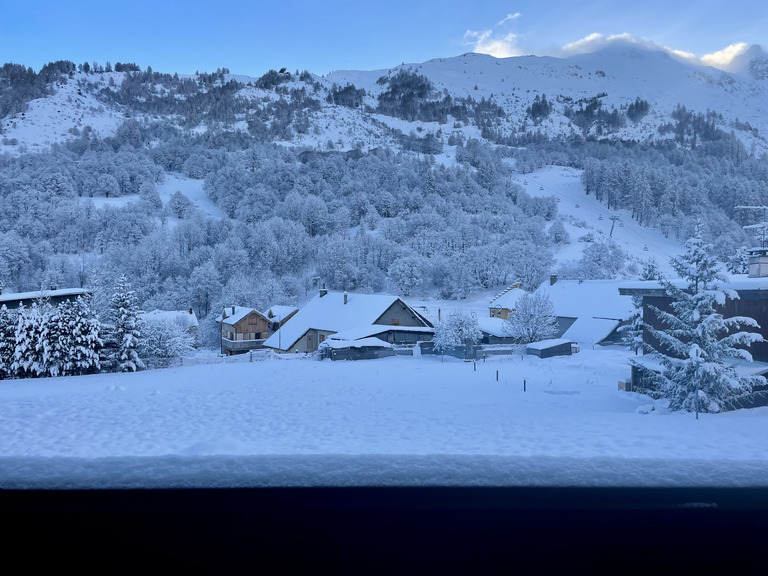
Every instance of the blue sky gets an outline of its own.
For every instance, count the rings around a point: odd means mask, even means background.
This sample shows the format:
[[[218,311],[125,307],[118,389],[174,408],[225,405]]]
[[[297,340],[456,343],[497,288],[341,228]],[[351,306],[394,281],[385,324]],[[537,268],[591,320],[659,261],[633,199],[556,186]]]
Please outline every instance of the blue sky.
[[[578,50],[590,50],[618,34],[677,50],[699,58],[738,43],[759,44],[768,49],[768,4],[764,1],[732,0],[728,2],[706,0],[679,2],[648,0],[633,3],[610,1],[471,1],[396,0],[369,2],[284,0],[280,2],[228,0],[213,2],[166,0],[115,2],[98,2],[90,0],[7,2],[0,10],[0,62],[18,62],[38,70],[45,62],[61,59],[83,62],[130,61],[164,72],[212,71],[225,65],[234,73],[258,76],[270,68],[306,69],[321,75],[337,69],[377,69],[480,50],[498,56],[526,54],[561,55]]]

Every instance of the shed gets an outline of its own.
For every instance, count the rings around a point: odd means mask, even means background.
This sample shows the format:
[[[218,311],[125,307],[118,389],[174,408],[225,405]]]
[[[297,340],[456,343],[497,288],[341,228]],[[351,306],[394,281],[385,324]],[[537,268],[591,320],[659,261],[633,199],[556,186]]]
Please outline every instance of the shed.
[[[549,339],[531,343],[526,346],[526,353],[541,358],[547,358],[557,356],[568,356],[572,355],[572,341],[567,339],[559,338],[561,339]]]

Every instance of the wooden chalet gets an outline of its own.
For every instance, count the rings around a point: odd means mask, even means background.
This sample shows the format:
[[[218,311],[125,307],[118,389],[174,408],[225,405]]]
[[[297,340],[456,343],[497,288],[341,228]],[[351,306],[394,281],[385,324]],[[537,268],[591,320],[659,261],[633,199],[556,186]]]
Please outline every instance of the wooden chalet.
[[[262,348],[269,333],[270,320],[257,310],[247,307],[227,306],[216,319],[221,328],[221,353],[228,355],[239,354]]]

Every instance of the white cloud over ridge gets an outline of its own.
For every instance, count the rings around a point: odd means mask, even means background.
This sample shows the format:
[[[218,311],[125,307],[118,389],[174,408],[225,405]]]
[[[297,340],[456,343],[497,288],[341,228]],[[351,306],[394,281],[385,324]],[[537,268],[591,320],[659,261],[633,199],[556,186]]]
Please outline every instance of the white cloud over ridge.
[[[559,48],[553,48],[542,51],[535,51],[521,45],[521,36],[515,33],[509,32],[509,23],[516,21],[521,17],[520,12],[507,15],[491,28],[483,30],[466,30],[463,39],[463,45],[471,47],[472,52],[490,55],[497,58],[505,58],[534,53],[551,56],[564,57],[594,52],[610,46],[622,45],[635,47],[646,50],[663,51],[678,59],[690,63],[714,67],[726,71],[734,71],[738,57],[748,49],[749,45],[745,43],[736,43],[716,52],[699,56],[687,51],[677,49],[626,33],[607,35],[595,32]]]

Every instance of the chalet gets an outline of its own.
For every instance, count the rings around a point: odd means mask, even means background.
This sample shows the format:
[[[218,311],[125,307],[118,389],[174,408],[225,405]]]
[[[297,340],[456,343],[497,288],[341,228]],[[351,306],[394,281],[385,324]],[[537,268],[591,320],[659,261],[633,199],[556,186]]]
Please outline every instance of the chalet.
[[[227,306],[216,319],[221,328],[221,353],[229,355],[244,353],[256,349],[262,348],[268,336],[270,322],[268,318],[256,310],[249,307]]]
[[[319,294],[298,311],[290,320],[264,342],[264,346],[279,352],[313,352],[329,337],[345,331],[357,330],[361,333],[370,332],[360,337],[379,337],[385,334],[386,341],[392,344],[398,344],[415,342],[420,332],[411,329],[418,328],[424,334],[430,333],[432,325],[427,319],[396,296],[375,294],[353,294],[334,292],[322,289]]]
[[[28,307],[34,302],[38,300],[47,300],[50,304],[57,305],[64,301],[72,301],[80,297],[86,298],[92,296],[92,290],[85,288],[66,288],[62,289],[52,288],[53,289],[30,292],[18,293],[3,293],[0,290],[0,306],[6,306],[7,309],[15,309],[21,306]]]
[[[518,300],[527,292],[521,288],[521,282],[516,282],[491,300],[489,305],[490,317],[506,320],[515,312]]]

